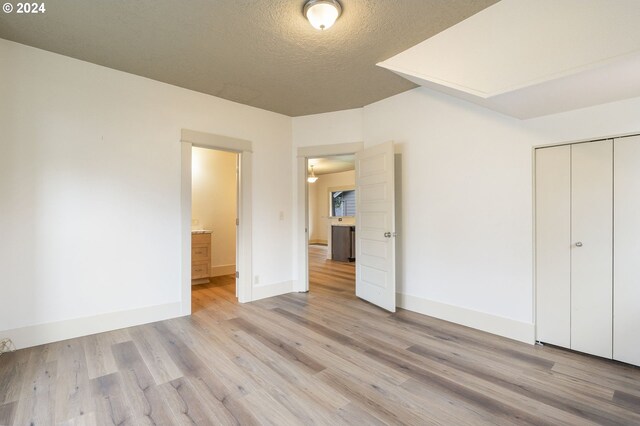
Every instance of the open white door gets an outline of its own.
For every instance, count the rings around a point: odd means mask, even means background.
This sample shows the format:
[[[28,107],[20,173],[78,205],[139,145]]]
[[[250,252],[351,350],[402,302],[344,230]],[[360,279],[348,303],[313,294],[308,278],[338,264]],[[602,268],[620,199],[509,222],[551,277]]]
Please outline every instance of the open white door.
[[[395,258],[395,211],[394,178],[394,151],[393,142],[387,142],[356,153],[356,194],[357,198],[356,213],[356,295],[361,298],[392,312],[396,311]]]

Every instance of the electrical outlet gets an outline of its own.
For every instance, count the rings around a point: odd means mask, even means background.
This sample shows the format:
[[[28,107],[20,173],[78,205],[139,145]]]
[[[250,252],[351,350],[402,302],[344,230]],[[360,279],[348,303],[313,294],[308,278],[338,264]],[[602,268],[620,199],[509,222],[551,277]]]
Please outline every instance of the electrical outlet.
[[[254,278],[254,284],[258,284],[260,283],[260,279],[259,275],[255,275]]]
[[[199,220],[197,219],[192,219],[191,224],[193,226],[199,225]]]
[[[280,211],[279,216],[279,220],[282,221],[284,220],[284,212],[282,211]]]
[[[2,338],[4,339],[0,339],[0,355],[4,353],[13,352],[16,350],[16,349],[11,339],[7,338]]]

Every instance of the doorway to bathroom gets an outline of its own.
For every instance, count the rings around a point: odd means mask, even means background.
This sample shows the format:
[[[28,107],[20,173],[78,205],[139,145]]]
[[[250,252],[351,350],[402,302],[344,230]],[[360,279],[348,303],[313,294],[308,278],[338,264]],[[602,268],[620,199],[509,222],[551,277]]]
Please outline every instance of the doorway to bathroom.
[[[236,302],[237,295],[236,280],[237,263],[238,205],[238,185],[239,153],[207,148],[192,147],[191,172],[191,307],[192,314],[203,310],[215,310],[221,303]]]

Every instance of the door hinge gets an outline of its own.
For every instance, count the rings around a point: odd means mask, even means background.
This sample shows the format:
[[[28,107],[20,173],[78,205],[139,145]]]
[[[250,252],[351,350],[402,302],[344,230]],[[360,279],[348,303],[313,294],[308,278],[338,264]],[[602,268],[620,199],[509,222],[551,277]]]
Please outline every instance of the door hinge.
[[[239,279],[239,271],[236,271],[235,274],[235,278],[238,279]]]
[[[236,218],[236,222],[235,220],[236,224],[237,227],[239,224],[239,218]]]

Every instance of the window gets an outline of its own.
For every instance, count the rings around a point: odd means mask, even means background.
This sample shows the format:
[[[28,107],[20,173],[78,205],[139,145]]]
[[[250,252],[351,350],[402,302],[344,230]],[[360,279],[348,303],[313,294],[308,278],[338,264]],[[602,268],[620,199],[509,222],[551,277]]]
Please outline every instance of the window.
[[[355,216],[356,212],[356,197],[355,190],[342,190],[331,192],[330,203],[331,201],[331,216],[336,217],[345,217]]]

